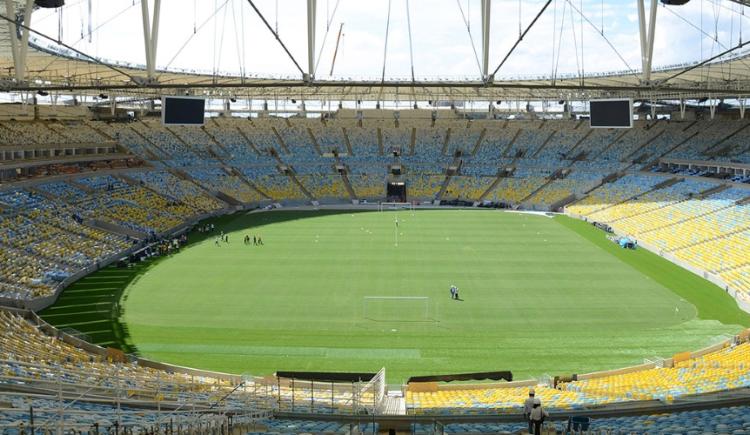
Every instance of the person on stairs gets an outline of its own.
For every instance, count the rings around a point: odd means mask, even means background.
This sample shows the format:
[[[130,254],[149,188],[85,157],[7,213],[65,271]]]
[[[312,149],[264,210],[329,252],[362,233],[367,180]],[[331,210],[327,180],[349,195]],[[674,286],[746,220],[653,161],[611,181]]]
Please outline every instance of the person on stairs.
[[[550,415],[541,407],[541,400],[538,398],[534,398],[533,405],[529,418],[534,430],[533,435],[541,435],[541,427],[546,417]]]

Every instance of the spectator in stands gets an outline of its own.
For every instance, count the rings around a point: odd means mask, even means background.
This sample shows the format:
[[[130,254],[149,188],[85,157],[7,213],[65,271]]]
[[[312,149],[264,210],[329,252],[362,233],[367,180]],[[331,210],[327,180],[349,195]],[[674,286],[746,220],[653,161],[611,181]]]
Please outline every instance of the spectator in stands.
[[[530,388],[529,393],[529,397],[524,401],[524,418],[528,423],[528,429],[529,433],[533,433],[533,425],[530,419],[530,415],[533,408],[535,397],[535,390]]]
[[[545,418],[549,416],[548,412],[543,409],[541,405],[541,400],[538,398],[534,398],[533,402],[533,406],[529,416],[530,423],[533,425],[534,435],[541,435],[541,427],[545,419]]]

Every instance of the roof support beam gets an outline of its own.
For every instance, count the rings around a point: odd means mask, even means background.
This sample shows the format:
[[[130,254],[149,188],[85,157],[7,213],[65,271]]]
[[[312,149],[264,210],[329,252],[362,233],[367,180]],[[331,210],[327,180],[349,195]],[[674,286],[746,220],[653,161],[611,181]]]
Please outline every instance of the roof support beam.
[[[316,20],[317,0],[307,0],[307,37],[308,59],[308,75],[310,80],[312,80],[314,76],[315,60],[315,49],[316,27]]]
[[[17,80],[25,80],[26,76],[26,62],[28,51],[28,43],[30,34],[29,29],[31,25],[31,18],[34,4],[34,0],[26,0],[24,12],[24,25],[26,26],[21,28],[21,43],[19,51],[19,69],[16,70]]]
[[[8,21],[8,29],[10,40],[10,44],[16,77],[18,79],[19,69],[19,50],[17,36],[17,27],[15,22]],[[6,10],[6,15],[14,20],[16,15],[14,0],[5,0]]]
[[[658,7],[658,0],[651,0],[650,9],[649,22],[646,21],[644,0],[636,0],[638,12],[642,68],[642,81],[647,84],[651,79],[651,68],[653,56],[653,49],[655,36],[656,18]]]
[[[155,76],[155,65],[158,42],[159,21],[161,0],[154,0],[153,22],[151,22],[151,18],[149,10],[148,0],[141,0],[143,30],[143,34],[145,47],[147,78],[152,81]]]
[[[491,0],[481,0],[481,13],[482,35],[482,79],[486,82],[488,79],[489,57],[490,32]]]
[[[6,15],[15,21],[8,21],[8,25],[10,41],[11,51],[14,64],[14,72],[15,78],[18,82],[25,80],[26,72],[26,60],[28,51],[29,29],[33,7],[33,0],[27,0],[23,12],[23,25],[19,26],[17,23],[18,17],[15,0],[6,0],[5,4],[6,8]],[[21,36],[20,44],[18,38],[19,33]]]

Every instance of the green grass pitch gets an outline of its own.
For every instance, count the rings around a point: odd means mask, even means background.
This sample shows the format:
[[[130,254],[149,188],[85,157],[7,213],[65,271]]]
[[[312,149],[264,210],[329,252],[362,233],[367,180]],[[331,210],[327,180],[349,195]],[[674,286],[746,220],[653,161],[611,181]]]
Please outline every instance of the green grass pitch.
[[[278,370],[375,371],[385,365],[390,383],[403,382],[408,376],[511,369],[517,379],[548,374],[582,373],[640,363],[645,359],[698,348],[750,324],[750,318],[719,288],[645,250],[627,251],[606,240],[604,233],[583,222],[560,216],[554,218],[483,210],[404,210],[380,212],[285,211],[227,216],[215,220],[218,230],[229,232],[230,242],[216,246],[213,238],[193,233],[190,245],[177,255],[129,270],[109,267],[76,283],[42,316],[54,324],[83,331],[95,342],[119,346],[149,358],[182,365],[237,373],[268,374]],[[365,318],[363,296],[429,296],[429,319],[414,318],[415,303],[391,304],[392,317]],[[261,235],[266,245],[260,247],[243,245],[244,235]],[[450,284],[459,286],[461,302],[449,299]],[[395,218],[399,221],[396,247]],[[111,303],[122,296],[119,306]]]

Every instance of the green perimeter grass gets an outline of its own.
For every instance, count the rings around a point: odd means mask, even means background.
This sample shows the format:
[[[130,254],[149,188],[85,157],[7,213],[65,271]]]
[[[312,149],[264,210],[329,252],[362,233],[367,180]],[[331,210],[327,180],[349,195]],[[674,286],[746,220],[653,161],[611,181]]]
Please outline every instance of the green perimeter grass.
[[[374,371],[385,365],[390,382],[401,382],[411,375],[512,369],[517,379],[544,374],[580,373],[640,363],[644,357],[668,356],[675,352],[703,347],[722,334],[731,334],[750,324],[750,319],[723,290],[645,250],[627,251],[606,240],[604,233],[583,222],[560,216],[555,218],[479,210],[440,210],[409,212],[280,212],[227,216],[216,220],[217,228],[230,233],[230,243],[215,247],[214,239],[193,233],[190,246],[178,254],[132,270],[108,268],[73,285],[43,317],[53,323],[70,326],[87,333],[99,330],[93,341],[116,343],[149,358],[189,366],[240,373],[265,374],[280,370]],[[405,321],[364,318],[362,297],[367,296],[429,296],[431,321],[413,321],[416,308],[410,301],[387,309]],[[120,275],[120,289],[128,285],[118,310],[77,306],[96,284],[97,276]],[[245,246],[241,241],[245,234],[262,234],[264,247]],[[459,285],[463,301],[449,300],[448,285]],[[394,217],[399,216],[399,244],[394,246]],[[108,290],[91,293],[94,303]],[[103,313],[76,314],[76,309]],[[97,288],[118,287],[115,282]]]

